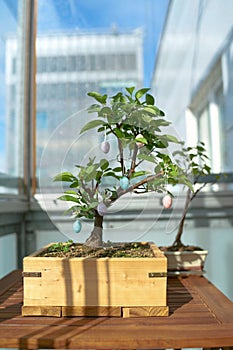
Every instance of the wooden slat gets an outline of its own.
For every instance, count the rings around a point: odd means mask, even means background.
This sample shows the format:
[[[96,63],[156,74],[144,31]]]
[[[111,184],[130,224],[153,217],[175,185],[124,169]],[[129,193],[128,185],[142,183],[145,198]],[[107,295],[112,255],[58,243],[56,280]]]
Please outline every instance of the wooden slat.
[[[62,316],[108,316],[121,317],[121,307],[118,306],[114,307],[115,306],[107,307],[93,306],[85,307],[79,306],[81,307],[71,306],[64,306],[66,307],[62,307]]]
[[[183,281],[192,285],[192,287],[198,294],[202,299],[203,303],[205,303],[209,308],[218,320],[222,323],[232,323],[233,307],[233,303],[222,293],[216,288],[215,288],[211,282],[204,278],[197,278],[196,276],[192,276],[188,281]]]
[[[204,327],[199,325],[193,325],[191,328],[190,325],[183,325],[182,327],[178,327],[175,325],[169,327],[159,325],[155,328],[151,328],[141,322],[134,324],[134,327],[127,327],[127,332],[123,330],[123,327],[104,327],[103,330],[101,324],[97,327],[91,328],[85,333],[81,333],[71,339],[69,346],[71,349],[75,347],[75,344],[79,344],[79,348],[100,349],[111,349],[114,343],[120,349],[136,349],[175,348],[183,348],[194,347],[199,348],[208,346],[213,347],[230,346],[233,338],[229,339],[229,333],[233,328],[225,328],[223,325],[217,326],[208,325]]]
[[[129,317],[144,317],[165,316],[169,316],[169,308],[166,306],[155,306],[147,307],[149,306],[125,307],[121,307],[117,306],[115,307],[87,306],[49,306],[22,306],[22,316],[49,316],[53,317],[82,316],[96,316]]]
[[[47,306],[23,306],[22,309],[22,316],[46,316],[57,317],[61,317],[62,315],[62,310],[60,306],[55,306],[51,307]]]
[[[164,306],[158,307],[160,306],[145,307],[141,306],[143,307],[126,307],[122,308],[123,313],[123,317],[145,317],[164,316],[168,316],[169,314],[169,308],[166,306],[162,307]]]
[[[9,288],[13,286],[21,279],[22,275],[22,271],[20,270],[14,270],[4,277],[5,278],[0,279],[0,296],[6,292]]]

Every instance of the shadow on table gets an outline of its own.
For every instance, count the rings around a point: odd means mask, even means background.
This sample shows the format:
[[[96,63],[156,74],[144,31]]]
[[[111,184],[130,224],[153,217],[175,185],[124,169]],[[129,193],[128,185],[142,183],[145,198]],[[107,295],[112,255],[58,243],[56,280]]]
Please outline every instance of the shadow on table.
[[[0,280],[0,322],[2,322],[6,319],[11,319],[21,314],[22,300],[22,282],[21,278],[22,274],[20,270],[15,270],[8,274],[7,276]]]
[[[85,332],[98,325],[107,321],[106,317],[83,317],[78,319],[68,318],[61,318],[53,323],[54,318],[51,318],[51,323],[43,326],[43,322],[39,322],[34,325],[38,327],[38,329],[30,333],[30,327],[27,328],[27,333],[19,338],[19,344],[20,348],[24,349],[33,347],[34,348],[68,348],[70,341],[73,337],[77,336]],[[34,318],[35,317],[27,317],[29,325]],[[43,316],[38,319],[43,321]],[[46,318],[48,322],[48,317],[46,317]]]
[[[180,281],[177,277],[170,277],[168,278],[167,287],[167,298],[169,309],[169,313],[172,314],[178,309],[193,300],[193,297],[187,289]]]

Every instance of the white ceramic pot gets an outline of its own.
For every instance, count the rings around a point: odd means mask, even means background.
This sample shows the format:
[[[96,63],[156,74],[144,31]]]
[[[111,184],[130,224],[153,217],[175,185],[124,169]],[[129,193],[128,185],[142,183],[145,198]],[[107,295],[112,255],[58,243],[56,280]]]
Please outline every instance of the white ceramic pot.
[[[193,272],[196,274],[202,274],[204,271],[204,266],[206,258],[208,251],[206,250],[199,250],[201,251],[195,250],[197,251],[165,251],[164,253],[167,258],[168,267],[168,271],[174,272],[177,271],[186,271],[190,273]]]

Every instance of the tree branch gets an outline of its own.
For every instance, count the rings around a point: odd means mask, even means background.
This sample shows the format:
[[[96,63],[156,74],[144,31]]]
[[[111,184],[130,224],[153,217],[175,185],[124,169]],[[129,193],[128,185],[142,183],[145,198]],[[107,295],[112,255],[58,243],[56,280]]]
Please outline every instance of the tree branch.
[[[83,181],[81,179],[80,181],[83,188],[89,196],[90,198],[91,199],[92,199],[94,194],[91,190],[90,188],[86,187]]]
[[[128,174],[128,178],[130,178],[133,173],[134,173],[136,165],[136,160],[138,151],[138,147],[136,143],[134,146],[134,148],[131,162],[131,166]]]
[[[117,137],[118,142],[118,146],[120,158],[120,162],[122,171],[122,175],[124,175],[125,171],[124,163],[124,159],[123,148],[121,140]]]
[[[105,204],[108,206],[109,206],[118,199],[122,196],[126,194],[127,193],[131,192],[143,185],[154,180],[160,176],[163,175],[163,171],[160,171],[159,173],[152,175],[151,175],[147,177],[135,184],[130,186],[125,190],[121,189],[123,188],[118,188],[117,193],[117,194],[116,198],[112,199],[108,199],[110,200]]]
[[[124,175],[125,171],[124,163],[124,159],[123,148],[122,143],[120,139],[117,135],[109,123],[109,128],[111,131],[116,137],[118,142],[118,146],[120,158],[120,162],[122,171],[122,175]],[[121,126],[122,125],[117,123],[116,125],[119,130],[120,130]]]

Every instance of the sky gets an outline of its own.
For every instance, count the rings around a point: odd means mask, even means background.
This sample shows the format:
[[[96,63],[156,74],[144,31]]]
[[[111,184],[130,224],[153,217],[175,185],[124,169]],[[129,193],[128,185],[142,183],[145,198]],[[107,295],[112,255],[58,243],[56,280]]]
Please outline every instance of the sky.
[[[58,32],[66,30],[71,31],[77,30],[90,32],[94,31],[107,32],[115,25],[120,32],[141,28],[144,34],[144,86],[149,87],[155,62],[156,54],[158,48],[163,27],[169,0],[119,0],[115,1],[105,0],[38,0],[38,33],[54,32]],[[5,134],[6,89],[5,82],[5,42],[6,38],[9,33],[16,33],[17,27],[17,0],[0,0],[0,77],[1,81],[0,90],[0,171],[4,170]]]
[[[138,28],[142,28],[144,33],[144,73],[145,77],[144,82],[144,86],[150,86],[150,82],[155,62],[156,53],[158,48],[169,0],[118,0],[116,1],[104,0],[38,0],[38,32],[65,30],[101,31],[109,31],[112,26],[116,26],[119,31],[131,30]]]

